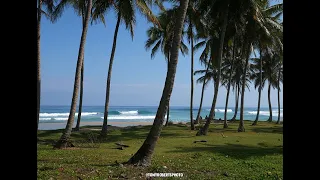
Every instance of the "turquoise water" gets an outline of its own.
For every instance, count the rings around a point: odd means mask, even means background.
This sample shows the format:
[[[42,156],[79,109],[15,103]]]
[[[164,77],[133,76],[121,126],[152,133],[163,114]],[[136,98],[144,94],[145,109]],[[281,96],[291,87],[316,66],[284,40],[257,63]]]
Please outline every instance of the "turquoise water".
[[[146,107],[142,106],[114,106],[109,108],[109,112],[108,119],[109,122],[153,122],[156,112],[158,107],[154,106],[150,106]],[[40,110],[40,123],[57,123],[66,122],[69,114],[70,106],[42,106]],[[82,111],[81,122],[102,122],[104,114],[104,106],[83,106]],[[174,107],[170,107],[170,112],[169,119],[174,122],[189,122],[190,120],[189,107],[182,107],[176,106]],[[244,108],[244,120],[254,120],[256,116],[257,110],[256,106],[252,108]],[[269,110],[266,106],[260,109],[259,120],[264,121],[268,119],[269,115]],[[215,111],[216,116],[215,119],[224,119],[224,107],[217,107]],[[234,107],[230,107],[227,111],[227,118],[230,119],[233,117],[235,111]],[[209,115],[210,107],[203,107],[202,110],[201,115],[203,118],[207,115]],[[275,121],[278,117],[278,109],[273,107],[273,118]],[[193,108],[193,116],[195,120],[199,108]],[[240,108],[237,114],[237,119],[239,119],[240,113]],[[281,109],[280,114],[281,120],[282,118],[283,110]]]

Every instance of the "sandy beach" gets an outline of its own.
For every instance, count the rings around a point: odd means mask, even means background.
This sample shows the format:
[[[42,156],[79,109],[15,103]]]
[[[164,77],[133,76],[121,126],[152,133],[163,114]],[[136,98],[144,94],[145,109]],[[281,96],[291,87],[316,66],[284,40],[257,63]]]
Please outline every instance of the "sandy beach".
[[[39,129],[42,130],[46,130],[61,129],[65,128],[66,124],[66,122],[64,123],[39,123]],[[109,122],[108,125],[122,127],[132,126],[145,125],[152,125],[153,122]],[[81,122],[80,126],[89,126],[87,125],[96,126],[102,126],[103,122]],[[77,126],[76,125],[76,123],[74,123],[73,127]]]

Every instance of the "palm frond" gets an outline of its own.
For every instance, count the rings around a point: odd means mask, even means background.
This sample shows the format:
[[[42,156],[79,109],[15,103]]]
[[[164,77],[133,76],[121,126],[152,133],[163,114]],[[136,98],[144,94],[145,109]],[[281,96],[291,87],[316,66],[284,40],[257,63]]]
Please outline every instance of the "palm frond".
[[[281,24],[269,18],[266,18],[266,20],[268,23],[269,24],[275,29],[279,30],[282,34],[283,30],[283,28]]]
[[[188,48],[182,40],[181,41],[180,49],[183,56],[184,55],[188,55],[189,48],[188,50]]]
[[[152,48],[151,57],[151,59],[153,59],[155,55],[155,54],[159,49],[161,42],[162,41],[158,41],[156,45]]]
[[[194,50],[195,52],[205,45],[206,45],[206,40],[204,40],[200,42],[195,45],[194,46]]]
[[[262,11],[265,13],[269,16],[271,16],[275,14],[283,11],[283,3],[279,4],[276,4],[265,9]]]
[[[164,8],[162,1],[164,0],[155,0],[155,4],[159,7],[160,10],[164,12],[165,10],[166,12],[165,6]]]
[[[56,7],[52,13],[52,22],[56,22],[58,18],[59,19],[62,15],[63,13],[65,8],[69,5],[71,4],[71,0],[61,0],[59,4]]]
[[[161,26],[158,20],[153,14],[151,10],[150,10],[148,6],[145,2],[144,0],[137,0],[135,1],[138,8],[143,15],[151,22],[160,28],[161,28]]]
[[[121,17],[125,24],[126,28],[127,29],[129,30],[132,38],[133,40],[134,32],[134,26],[136,22],[135,17],[134,3],[130,0],[121,0],[123,1],[119,1],[119,6],[118,4],[119,11],[121,15]]]
[[[104,25],[105,27],[106,25],[104,16],[112,6],[113,4],[114,6],[115,7],[117,6],[112,3],[114,2],[109,1],[99,0],[94,0],[91,12],[91,24],[93,24],[93,22],[97,23],[101,21]]]
[[[150,38],[146,41],[145,45],[145,49],[147,50],[150,49],[153,44],[155,44],[156,41],[160,39],[156,39]]]

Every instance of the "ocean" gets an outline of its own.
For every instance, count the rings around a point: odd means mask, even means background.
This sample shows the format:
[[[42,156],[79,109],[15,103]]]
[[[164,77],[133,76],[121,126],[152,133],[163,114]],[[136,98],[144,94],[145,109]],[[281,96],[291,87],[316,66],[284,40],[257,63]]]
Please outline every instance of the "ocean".
[[[152,124],[158,107],[156,106],[113,106],[109,108],[108,122],[111,124],[116,122],[129,125],[135,123],[135,124],[140,123],[144,124],[148,123]],[[39,129],[52,129],[63,128],[66,126],[61,126],[61,124],[65,124],[68,118],[70,106],[41,106],[40,111],[39,125]],[[83,106],[81,116],[81,122],[88,124],[93,123],[103,122],[104,110],[104,106]],[[175,106],[171,106],[170,111],[169,120],[175,122],[190,122],[190,118],[189,107]],[[244,120],[255,120],[257,109],[256,107],[249,107],[244,109]],[[260,109],[259,121],[266,121],[269,116],[269,110],[266,106]],[[224,107],[218,107],[214,110],[216,115],[215,119],[224,119]],[[209,115],[210,107],[203,107],[200,115],[204,118]],[[227,118],[230,119],[232,118],[234,114],[235,108],[229,107],[227,110]],[[277,107],[272,109],[273,116],[273,120],[278,120],[278,111]],[[198,106],[193,109],[193,117],[195,120],[198,110]],[[281,107],[280,112],[280,118],[283,119],[283,110]],[[240,117],[240,107],[237,114],[237,119],[241,118]],[[77,118],[77,113],[76,113],[74,125],[75,126]],[[60,126],[56,125],[60,124]]]

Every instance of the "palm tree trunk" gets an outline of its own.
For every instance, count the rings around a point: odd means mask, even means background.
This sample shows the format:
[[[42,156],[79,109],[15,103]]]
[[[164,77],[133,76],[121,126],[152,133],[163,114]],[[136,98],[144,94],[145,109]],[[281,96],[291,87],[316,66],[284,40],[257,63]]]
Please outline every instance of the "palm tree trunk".
[[[246,77],[248,66],[250,51],[251,44],[249,43],[247,48],[246,55],[246,60],[244,70],[244,74],[242,76],[242,83],[241,98],[240,115],[240,121],[238,129],[238,132],[245,132],[244,121],[244,99],[246,83]]]
[[[196,135],[198,136],[201,135],[207,135],[207,134],[211,120],[213,120],[215,116],[214,110],[215,110],[216,103],[218,94],[220,80],[221,74],[221,66],[223,50],[223,46],[226,29],[228,20],[228,13],[229,7],[229,3],[228,1],[226,10],[222,16],[223,18],[224,16],[223,24],[221,32],[219,48],[218,55],[218,60],[219,64],[218,69],[217,79],[215,83],[214,96],[210,112],[209,116],[203,128],[200,128]]]
[[[197,114],[196,123],[199,124],[200,122],[200,115],[202,107],[204,93],[205,83],[206,85],[206,81],[205,78],[202,86],[202,88],[201,97],[199,109]],[[206,77],[209,67],[209,66],[208,64],[206,71],[205,77]]]
[[[104,115],[104,119],[102,128],[101,132],[101,136],[103,136],[103,137],[107,135],[107,130],[108,112],[109,105],[110,89],[110,84],[111,80],[112,68],[115,52],[116,48],[117,38],[119,28],[121,19],[121,15],[119,11],[115,30],[114,34],[112,50],[110,59],[109,64],[108,74],[107,81],[105,106]]]
[[[270,95],[271,89],[271,84],[269,80],[268,91],[268,97],[269,109],[270,115],[268,120],[266,121],[271,122],[272,122],[272,112],[271,99]]]
[[[77,123],[75,128],[74,131],[78,131],[80,130],[80,126],[81,116],[82,108],[83,92],[83,80],[84,76],[83,78],[84,72],[84,57],[83,59],[81,71],[80,93],[79,107],[78,114]],[[84,29],[85,21],[85,2],[82,7],[84,11],[81,11],[82,15],[82,25]]]
[[[233,57],[230,70],[228,84],[227,91],[226,102],[225,106],[224,119],[224,128],[228,128],[227,120],[227,116],[228,102],[230,90],[232,77],[233,67],[234,62],[235,58],[235,37],[234,39],[233,53]]]
[[[240,93],[240,87],[238,83],[236,85],[236,91],[235,95],[236,93],[235,100],[236,98],[236,103],[235,112],[233,118],[232,117],[231,121],[235,121],[236,119],[237,114],[238,110],[239,99]]]
[[[84,70],[84,59],[83,62],[81,70],[81,75],[80,90],[79,108],[78,112],[77,123],[75,128],[74,131],[79,131],[80,129],[80,125],[81,117],[82,109],[83,93],[83,86]]]
[[[170,100],[168,103],[167,116],[167,117],[166,121],[165,126],[168,126],[169,119],[170,109]],[[169,64],[170,57],[170,53],[168,53],[168,57],[167,70],[167,74],[169,70],[169,68],[170,62]]]
[[[145,166],[151,165],[151,157],[154,152],[154,149],[159,138],[163,125],[164,118],[170,99],[174,83],[177,65],[181,40],[182,31],[188,4],[189,0],[181,0],[179,8],[175,18],[174,38],[170,54],[170,64],[169,69],[167,73],[165,84],[159,106],[153,124],[147,137],[143,144],[137,152],[128,160],[127,164],[135,164]]]
[[[231,84],[231,75],[233,67],[232,68],[233,64],[231,67],[231,69],[229,79],[227,90],[226,102],[225,106],[224,119],[224,128],[228,128],[227,120],[227,116],[228,102],[230,90]]]
[[[55,148],[59,148],[59,149],[68,147],[74,145],[69,141],[71,134],[72,128],[74,121],[74,117],[75,115],[77,102],[79,90],[80,80],[81,75],[80,75],[83,63],[86,38],[89,22],[91,9],[92,7],[92,0],[89,0],[88,3],[86,14],[85,22],[85,26],[83,27],[80,44],[78,56],[76,71],[75,76],[75,80],[74,84],[73,93],[70,111],[66,127],[60,139],[54,146]]]
[[[280,124],[280,69],[279,67],[278,78],[278,117],[277,124]]]
[[[255,120],[252,125],[254,126],[255,124],[256,126],[258,121],[260,110],[261,94],[262,88],[262,83],[263,85],[262,78],[262,63],[261,52],[261,48],[260,50],[260,82],[259,89],[258,102],[257,115]]]
[[[227,90],[226,102],[225,106],[224,119],[224,127],[222,128],[228,128],[227,119],[227,113],[228,103],[230,88],[230,82],[229,82]]]
[[[41,16],[42,0],[38,0],[38,6],[37,29],[37,131],[38,129],[39,119],[40,109],[40,105],[41,87],[41,68],[40,45],[40,34],[41,20]]]
[[[194,58],[193,37],[192,24],[190,19],[191,33],[191,89],[190,106],[190,116],[191,126],[191,130],[194,130],[195,129],[194,125],[193,116],[193,90],[194,86],[193,82],[195,81],[193,79],[194,75],[193,77],[194,62]]]
[[[255,126],[253,125],[257,125],[258,119],[259,118],[260,106],[261,102],[260,104],[261,100],[261,89],[262,89],[260,84],[258,98],[258,102],[257,113],[256,118],[252,125]]]

